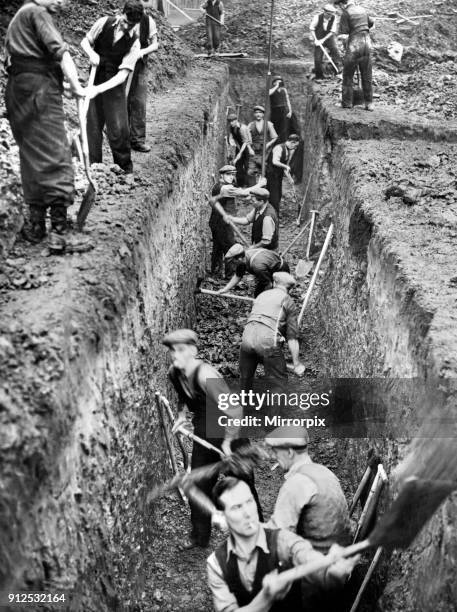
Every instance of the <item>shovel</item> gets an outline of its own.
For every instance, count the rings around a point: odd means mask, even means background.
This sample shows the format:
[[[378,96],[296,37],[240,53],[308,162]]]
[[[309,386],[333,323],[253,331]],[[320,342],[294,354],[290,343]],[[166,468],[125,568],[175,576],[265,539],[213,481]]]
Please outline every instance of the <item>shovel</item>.
[[[216,291],[205,289],[201,289],[200,285],[202,284],[203,278],[199,278],[197,282],[197,286],[194,293],[196,294],[200,293],[208,295],[217,296],[215,297],[234,299],[239,301],[250,302],[250,303],[254,302],[254,298],[249,297],[247,296],[243,296],[230,293],[225,293],[221,294]]]
[[[87,116],[90,100],[88,97],[82,99],[78,99],[78,115],[80,127],[80,134],[85,172],[89,183],[86,191],[83,197],[77,216],[77,229],[82,232],[86,219],[95,200],[97,189],[96,184],[91,174],[89,157],[89,153],[87,133]],[[88,83],[88,87],[93,86],[96,72],[96,67],[92,65]]]
[[[308,239],[306,254],[306,261],[299,258],[296,268],[295,274],[298,279],[303,279],[307,277],[310,272],[315,262],[310,261],[310,252],[312,241],[316,215],[320,213],[316,210],[311,210],[311,224]]]

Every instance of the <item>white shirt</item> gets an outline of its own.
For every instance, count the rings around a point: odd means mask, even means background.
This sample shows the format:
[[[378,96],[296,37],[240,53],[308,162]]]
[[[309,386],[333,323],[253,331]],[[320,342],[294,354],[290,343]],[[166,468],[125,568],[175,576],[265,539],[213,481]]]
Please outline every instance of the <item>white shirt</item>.
[[[313,32],[315,31],[318,25],[318,21],[320,16],[320,14],[316,14],[313,18],[310,25],[310,31]],[[336,34],[337,30],[337,20],[335,19],[331,29],[331,32]],[[325,19],[324,17],[323,26],[326,31],[330,19]]]
[[[126,69],[132,71],[134,70],[140,49],[140,44],[138,36],[139,30],[139,23],[129,33],[125,33],[119,26],[119,24],[121,17],[117,16],[114,25],[115,30],[114,33],[113,44],[119,41],[124,35],[132,38],[134,35],[136,39],[128,53],[123,58],[121,65],[119,66],[119,70]],[[101,33],[109,17],[107,16],[98,19],[87,33],[86,37],[92,47],[94,46],[96,40]]]

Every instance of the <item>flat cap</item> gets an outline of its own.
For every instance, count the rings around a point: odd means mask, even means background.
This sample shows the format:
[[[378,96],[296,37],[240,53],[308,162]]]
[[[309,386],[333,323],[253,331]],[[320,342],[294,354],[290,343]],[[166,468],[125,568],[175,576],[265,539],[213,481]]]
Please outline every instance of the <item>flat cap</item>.
[[[251,188],[250,190],[250,194],[261,200],[268,201],[269,197],[270,197],[270,193],[267,189],[260,187],[254,186],[256,187]]]
[[[219,171],[220,174],[231,173],[236,173],[236,167],[232,165],[227,164],[220,168]]]
[[[336,13],[336,9],[334,5],[330,3],[327,3],[323,8],[324,11],[327,12],[332,13]]]
[[[237,120],[238,118],[236,114],[232,112],[233,113],[229,113],[227,117],[227,120],[230,122],[234,120]]]
[[[193,330],[189,329],[179,329],[169,333],[163,338],[162,343],[169,348],[177,344],[186,344],[193,345],[197,346],[198,342],[198,336]]]
[[[255,105],[253,109],[254,113],[256,111],[260,111],[264,113],[265,113],[265,108],[261,105],[256,105],[256,107]]]
[[[278,80],[283,80],[282,76],[278,75],[276,75],[272,77],[271,82],[273,83]]]
[[[237,243],[236,243],[226,252],[225,257],[225,259],[228,260],[239,256],[245,253],[245,249],[244,248],[241,244]]]
[[[308,446],[309,442],[309,436],[306,428],[299,426],[285,426],[283,427],[279,427],[275,429],[265,438],[265,442],[271,447],[288,448],[304,448]]]
[[[296,281],[294,277],[290,274],[286,272],[275,272],[272,276],[274,282],[281,285],[286,287],[287,288],[295,285]]]
[[[287,138],[288,141],[293,142],[298,142],[300,141],[300,137],[296,134],[290,134]]]

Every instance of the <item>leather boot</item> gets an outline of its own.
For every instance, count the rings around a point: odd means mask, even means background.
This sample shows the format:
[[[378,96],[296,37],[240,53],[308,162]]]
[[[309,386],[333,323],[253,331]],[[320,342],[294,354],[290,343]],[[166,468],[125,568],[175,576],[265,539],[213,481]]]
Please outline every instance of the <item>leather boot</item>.
[[[36,244],[42,241],[46,235],[46,208],[39,206],[30,206],[30,210],[29,219],[25,222],[22,234],[25,239],[30,242]]]

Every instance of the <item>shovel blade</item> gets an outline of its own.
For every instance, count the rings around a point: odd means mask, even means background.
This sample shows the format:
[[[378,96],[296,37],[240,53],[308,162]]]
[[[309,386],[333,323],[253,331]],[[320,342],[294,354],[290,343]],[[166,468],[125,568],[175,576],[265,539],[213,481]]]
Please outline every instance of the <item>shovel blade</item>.
[[[77,215],[77,227],[80,232],[83,228],[88,215],[94,203],[96,195],[96,189],[93,183],[90,182],[84,195]]]
[[[300,259],[297,264],[296,266],[295,273],[296,278],[301,279],[303,279],[307,277],[313,267],[314,263],[313,261],[308,261],[302,260]]]
[[[400,493],[390,508],[383,516],[368,538],[373,545],[385,547],[386,549],[407,548],[419,533],[423,527],[448,495],[457,488],[457,482],[441,481],[435,481],[412,478],[406,482]]]

